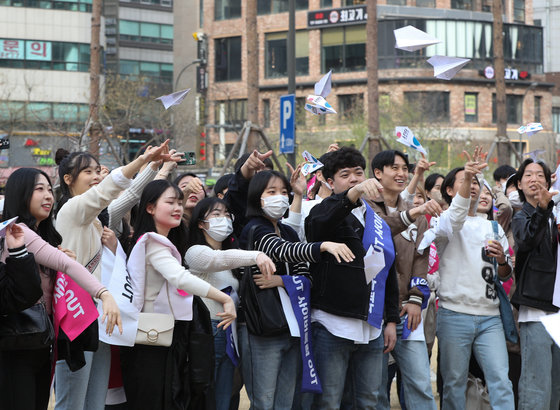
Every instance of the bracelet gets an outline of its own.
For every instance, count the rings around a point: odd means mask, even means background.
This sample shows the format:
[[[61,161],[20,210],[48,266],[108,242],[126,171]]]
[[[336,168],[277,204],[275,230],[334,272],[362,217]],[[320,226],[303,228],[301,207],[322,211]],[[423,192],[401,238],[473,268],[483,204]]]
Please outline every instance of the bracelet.
[[[100,299],[101,295],[106,292],[108,292],[108,288],[107,290],[106,288],[102,290],[97,296],[98,299]]]
[[[505,257],[505,259],[504,263],[499,263],[498,261],[498,266],[504,266],[508,265],[508,261],[509,257],[507,254]]]

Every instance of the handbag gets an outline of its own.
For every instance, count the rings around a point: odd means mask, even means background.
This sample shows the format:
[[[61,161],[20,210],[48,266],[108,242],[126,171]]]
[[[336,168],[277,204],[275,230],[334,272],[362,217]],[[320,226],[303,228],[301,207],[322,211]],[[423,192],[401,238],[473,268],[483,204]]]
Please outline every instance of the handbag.
[[[289,331],[289,329],[281,303],[279,294],[277,288],[261,289],[254,283],[252,270],[250,266],[243,267],[244,271],[240,287],[240,292],[241,302],[243,309],[248,330],[253,335],[269,337],[279,335]],[[257,226],[253,225],[249,230],[248,239],[248,250],[253,250],[253,240],[254,232]]]
[[[54,330],[43,303],[38,303],[22,311],[10,314],[4,316],[0,316],[0,350],[4,351],[17,350],[28,350],[46,348],[50,346],[54,341]]]
[[[169,287],[168,282],[166,282],[168,301],[172,314],[154,313],[140,312],[138,319],[138,328],[135,340],[135,344],[168,347],[172,344],[175,323],[175,319],[169,298]]]
[[[519,339],[518,332],[515,324],[515,320],[509,298],[498,277],[498,268],[496,259],[494,257],[494,277],[493,279],[496,292],[500,303],[499,308],[505,336],[506,340],[514,344],[518,343]],[[491,221],[492,223],[495,240],[499,240],[498,225],[497,221]]]

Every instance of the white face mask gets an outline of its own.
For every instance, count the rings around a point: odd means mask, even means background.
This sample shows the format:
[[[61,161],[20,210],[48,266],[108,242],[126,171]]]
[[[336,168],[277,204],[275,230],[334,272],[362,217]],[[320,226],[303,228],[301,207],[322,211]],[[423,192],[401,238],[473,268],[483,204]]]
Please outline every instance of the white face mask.
[[[513,208],[522,208],[523,204],[520,199],[519,194],[517,190],[513,191],[508,194],[508,198]]]
[[[223,242],[227,237],[231,235],[233,231],[232,220],[226,217],[216,217],[210,219],[204,222],[208,222],[209,228],[205,230],[211,238],[219,242]]]
[[[269,217],[276,220],[280,219],[285,213],[289,207],[289,200],[287,196],[281,195],[268,196],[270,197],[261,198],[264,203],[262,207],[264,213]]]

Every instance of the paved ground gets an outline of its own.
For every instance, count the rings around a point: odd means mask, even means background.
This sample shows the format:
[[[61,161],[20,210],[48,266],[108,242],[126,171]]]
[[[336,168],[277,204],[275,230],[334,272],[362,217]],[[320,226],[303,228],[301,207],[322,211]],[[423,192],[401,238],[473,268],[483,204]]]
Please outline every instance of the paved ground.
[[[396,410],[401,408],[399,404],[396,389],[396,383],[393,383],[391,393],[391,410]],[[243,389],[240,402],[239,410],[249,410],[249,401],[246,394],[244,389]],[[439,409],[439,397],[437,394],[437,390],[435,380],[432,383],[432,390],[437,403]],[[436,367],[437,363],[434,359],[431,364],[433,375],[435,375]],[[54,404],[53,406],[54,398],[54,394],[51,398],[51,402],[49,406],[49,410],[54,410]],[[436,352],[437,350],[437,340],[433,351]]]

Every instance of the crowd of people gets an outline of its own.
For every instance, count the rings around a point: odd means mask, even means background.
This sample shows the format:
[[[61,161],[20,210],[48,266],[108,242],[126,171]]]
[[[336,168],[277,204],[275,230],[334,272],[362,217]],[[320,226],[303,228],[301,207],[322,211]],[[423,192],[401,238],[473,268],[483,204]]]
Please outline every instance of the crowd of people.
[[[234,173],[221,176],[210,193],[196,174],[186,173],[171,179],[182,156],[165,143],[147,149],[131,163],[110,171],[88,152],[57,152],[59,198],[55,198],[52,181],[43,170],[20,167],[6,182],[2,220],[19,219],[2,227],[0,275],[0,409],[47,410],[53,384],[56,410],[147,409],[238,409],[243,385],[253,409],[390,409],[390,386],[396,373],[399,399],[402,409],[436,409],[429,362],[437,358],[439,403],[443,410],[475,408],[467,389],[473,377],[481,379],[492,409],[553,410],[560,409],[560,350],[539,319],[559,310],[553,303],[557,264],[558,230],[553,174],[544,162],[527,158],[517,170],[506,165],[496,168],[493,185],[484,179],[485,154],[481,148],[464,154],[465,165],[442,174],[428,172],[436,164],[421,157],[413,165],[405,153],[392,149],[378,153],[369,165],[357,149],[332,144],[309,176],[299,164],[288,176],[272,167],[271,152],[246,154],[238,159]],[[29,309],[40,307],[57,335],[26,347],[4,341],[4,320],[19,321]]]

